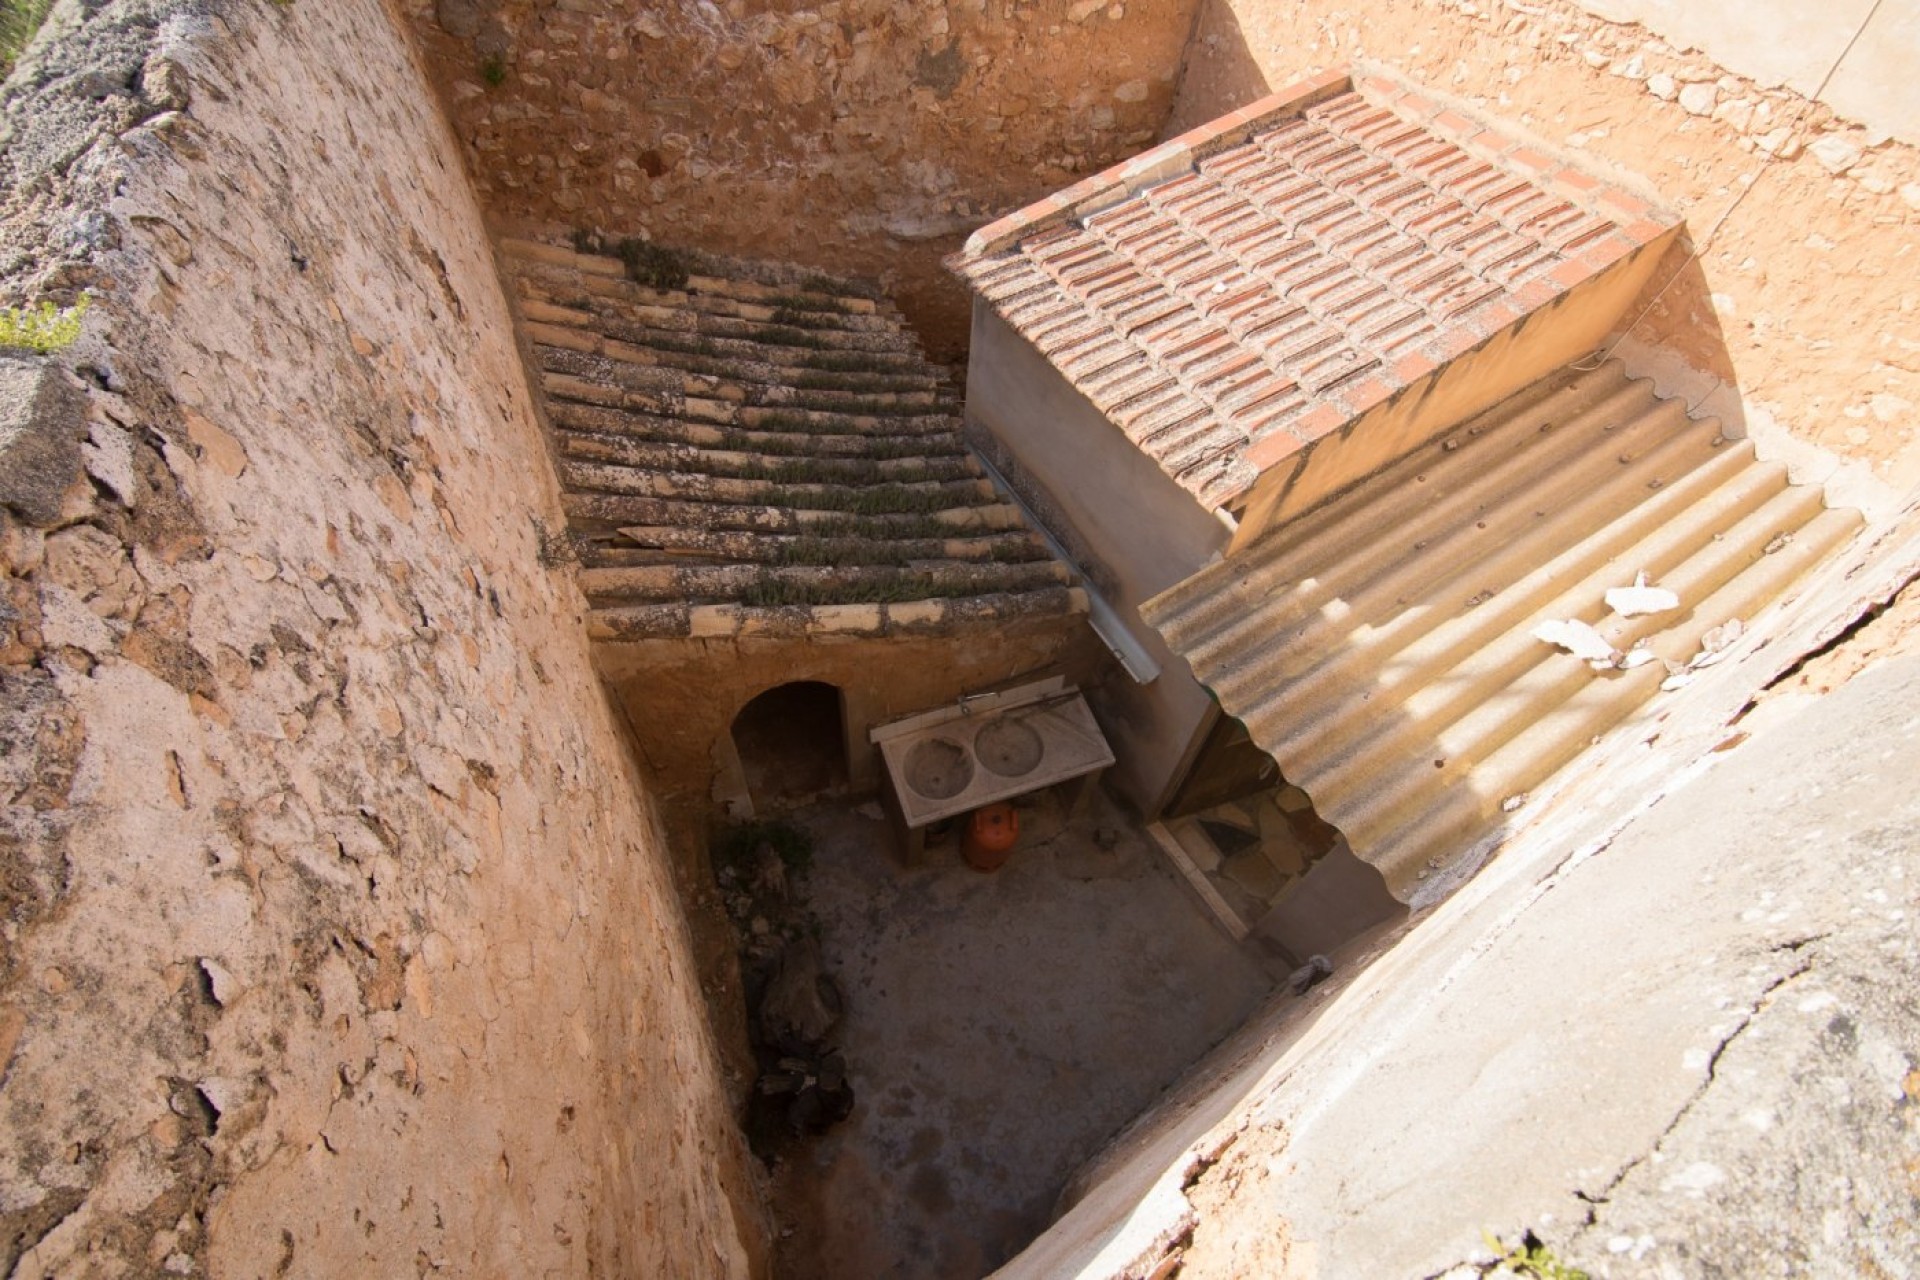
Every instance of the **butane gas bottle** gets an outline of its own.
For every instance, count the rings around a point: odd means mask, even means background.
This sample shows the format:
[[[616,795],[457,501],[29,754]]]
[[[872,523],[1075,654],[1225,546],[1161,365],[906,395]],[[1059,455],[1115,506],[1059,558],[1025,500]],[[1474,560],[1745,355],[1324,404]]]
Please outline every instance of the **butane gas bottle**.
[[[967,825],[962,842],[963,856],[968,865],[979,871],[990,872],[998,869],[1009,859],[1018,838],[1018,822],[1016,812],[1010,804],[996,803],[974,811]]]

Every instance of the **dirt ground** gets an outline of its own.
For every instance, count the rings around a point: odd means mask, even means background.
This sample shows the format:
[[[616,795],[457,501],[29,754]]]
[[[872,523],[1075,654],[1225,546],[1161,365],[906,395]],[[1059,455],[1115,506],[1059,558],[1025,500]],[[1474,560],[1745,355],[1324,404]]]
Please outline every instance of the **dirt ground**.
[[[1271,989],[1268,974],[1219,932],[1145,838],[1103,794],[1085,819],[1067,825],[1059,800],[1045,794],[1021,808],[1022,838],[1014,859],[995,874],[970,871],[950,846],[931,851],[928,867],[904,871],[893,859],[884,822],[843,807],[819,807],[798,816],[818,842],[803,894],[819,921],[827,964],[845,993],[847,1012],[838,1034],[858,1100],[851,1120],[776,1164],[775,1199],[781,1234],[777,1272],[785,1280],[917,1277],[970,1280],[996,1268],[1045,1226],[1067,1176],[1199,1056],[1242,1023]]]

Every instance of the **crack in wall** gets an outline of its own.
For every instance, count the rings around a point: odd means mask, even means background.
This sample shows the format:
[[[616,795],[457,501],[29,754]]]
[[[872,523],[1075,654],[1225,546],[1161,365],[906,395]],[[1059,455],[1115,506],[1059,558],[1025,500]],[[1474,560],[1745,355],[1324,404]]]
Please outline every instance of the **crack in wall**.
[[[1794,967],[1771,981],[1756,995],[1748,1009],[1731,1029],[1721,1037],[1708,1056],[1703,1079],[1681,1105],[1644,1153],[1628,1161],[1596,1193],[1574,1188],[1573,1195],[1588,1205],[1585,1220],[1578,1225],[1587,1228],[1598,1227],[1602,1207],[1609,1203],[1613,1194],[1633,1172],[1658,1155],[1669,1139],[1705,1097],[1717,1081],[1719,1062],[1730,1048],[1771,1004],[1781,989],[1812,971],[1814,964],[1813,956],[1801,956],[1801,951],[1828,935],[1822,934],[1774,945],[1770,951],[1791,953],[1801,960]]]

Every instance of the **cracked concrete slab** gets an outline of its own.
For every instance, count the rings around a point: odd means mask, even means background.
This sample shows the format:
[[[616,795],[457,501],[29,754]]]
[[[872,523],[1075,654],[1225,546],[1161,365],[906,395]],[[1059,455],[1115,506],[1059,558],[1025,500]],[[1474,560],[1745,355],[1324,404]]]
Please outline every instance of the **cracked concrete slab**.
[[[1920,841],[1920,657],[1878,666],[1828,697],[1786,704],[1745,723],[1750,736],[1621,832],[1605,849],[1491,901],[1438,936],[1418,936],[1324,1007],[1299,1053],[1269,1081],[1224,1156],[1188,1189],[1197,1219],[1182,1277],[1261,1273],[1294,1276],[1433,1276],[1491,1262],[1483,1230],[1512,1241],[1531,1229],[1565,1261],[1600,1277],[1920,1274],[1920,942],[1914,927]]]

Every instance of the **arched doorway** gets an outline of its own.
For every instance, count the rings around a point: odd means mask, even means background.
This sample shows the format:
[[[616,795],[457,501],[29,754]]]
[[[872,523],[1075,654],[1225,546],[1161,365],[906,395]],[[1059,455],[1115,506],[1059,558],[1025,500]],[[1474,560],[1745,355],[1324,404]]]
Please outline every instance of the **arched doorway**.
[[[834,685],[818,681],[796,681],[773,687],[752,698],[733,719],[731,735],[755,813],[761,816],[802,805],[825,795],[846,791],[849,782],[842,695]]]

